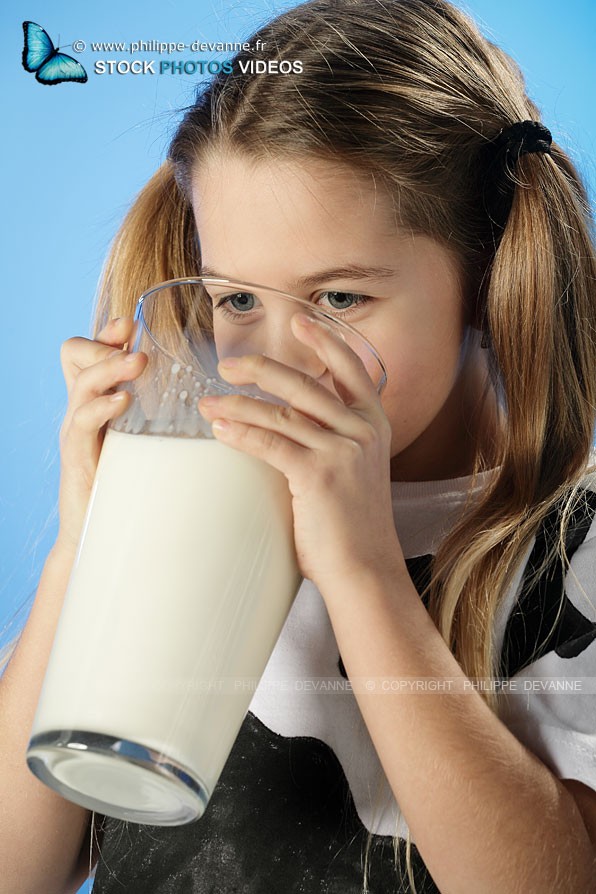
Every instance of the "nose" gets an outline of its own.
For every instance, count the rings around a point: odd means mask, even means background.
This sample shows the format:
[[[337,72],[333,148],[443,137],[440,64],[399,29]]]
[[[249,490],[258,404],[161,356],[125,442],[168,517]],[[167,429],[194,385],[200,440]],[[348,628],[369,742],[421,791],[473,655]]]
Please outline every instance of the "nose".
[[[299,341],[293,334],[290,322],[293,315],[297,312],[296,308],[283,308],[267,309],[267,314],[257,325],[237,327],[233,344],[226,339],[227,345],[219,344],[224,350],[219,356],[241,356],[245,354],[262,354],[317,380],[321,379],[327,371],[327,366],[312,347]]]
[[[262,353],[271,358],[315,379],[321,378],[327,371],[327,365],[317,354],[314,348],[298,340],[293,333],[290,322],[296,312],[293,308],[291,312],[271,318],[271,322],[264,335],[265,343]]]

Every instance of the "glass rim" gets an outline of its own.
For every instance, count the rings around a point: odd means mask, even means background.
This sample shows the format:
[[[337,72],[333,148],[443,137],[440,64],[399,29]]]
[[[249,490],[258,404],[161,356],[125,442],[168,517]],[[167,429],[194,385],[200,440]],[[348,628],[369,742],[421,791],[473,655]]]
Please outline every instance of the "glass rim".
[[[141,294],[137,301],[134,317],[134,321],[141,320],[143,327],[151,339],[161,351],[162,349],[155,340],[145,321],[143,313],[143,305],[146,299],[156,292],[177,285],[200,284],[204,283],[218,285],[241,285],[274,293],[302,306],[330,321],[335,325],[346,330],[365,344],[376,361],[381,371],[380,381],[375,387],[380,396],[387,382],[387,370],[383,360],[374,345],[360,332],[348,323],[334,316],[315,306],[311,302],[278,289],[244,280],[223,277],[199,276],[183,277],[163,281],[150,287]]]

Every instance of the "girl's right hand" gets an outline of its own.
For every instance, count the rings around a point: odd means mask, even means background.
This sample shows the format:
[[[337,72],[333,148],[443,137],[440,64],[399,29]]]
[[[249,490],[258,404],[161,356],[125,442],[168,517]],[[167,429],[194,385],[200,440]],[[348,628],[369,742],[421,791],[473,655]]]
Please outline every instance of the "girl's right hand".
[[[61,345],[61,363],[68,394],[68,405],[60,432],[61,473],[59,495],[59,529],[56,545],[74,555],[78,544],[108,421],[121,415],[130,403],[130,395],[124,391],[114,393],[113,389],[118,383],[138,377],[144,369],[148,360],[147,355],[141,352],[130,354],[122,349],[132,334],[133,320],[132,316],[110,320],[93,341],[80,336],[68,339]]]

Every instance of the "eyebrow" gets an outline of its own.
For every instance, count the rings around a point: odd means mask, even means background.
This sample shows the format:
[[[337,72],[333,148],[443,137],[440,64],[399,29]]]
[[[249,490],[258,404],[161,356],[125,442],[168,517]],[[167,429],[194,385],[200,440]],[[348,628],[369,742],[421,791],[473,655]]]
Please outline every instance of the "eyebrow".
[[[380,266],[368,266],[356,264],[325,269],[298,278],[292,283],[291,288],[306,288],[314,286],[324,281],[339,279],[353,279],[357,280],[368,279],[385,279],[396,275],[396,271],[392,268]],[[203,264],[200,275],[226,279],[231,278],[214,270]]]

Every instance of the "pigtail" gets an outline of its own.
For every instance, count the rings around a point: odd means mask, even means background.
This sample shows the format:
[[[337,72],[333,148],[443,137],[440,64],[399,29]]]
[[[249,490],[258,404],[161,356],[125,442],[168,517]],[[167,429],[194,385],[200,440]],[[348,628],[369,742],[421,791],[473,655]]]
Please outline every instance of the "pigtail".
[[[508,484],[512,501],[521,506],[538,504],[552,497],[562,482],[571,481],[586,464],[592,443],[596,397],[596,382],[591,372],[596,368],[596,264],[589,234],[591,225],[587,197],[573,165],[554,145],[551,154],[529,153],[507,162],[505,173],[513,188],[513,196],[507,220],[492,267],[486,305],[486,325],[503,386],[508,422],[501,480]]]
[[[562,505],[561,528],[537,575],[558,555],[566,562],[566,530],[585,474],[593,469],[590,465],[596,403],[596,265],[587,197],[571,161],[553,145],[552,154],[530,153],[503,161],[504,180],[497,181],[499,210],[506,208],[504,181],[509,180],[508,214],[501,224],[497,212],[491,216],[499,237],[490,267],[480,316],[490,356],[491,377],[502,401],[505,418],[495,464],[499,471],[480,498],[445,537],[435,555],[429,591],[429,613],[465,672],[472,678],[498,677],[501,673],[500,658],[490,635],[498,608],[513,578],[516,568],[542,521],[557,502]],[[499,714],[501,699],[496,691],[481,694],[492,710]]]
[[[200,268],[200,255],[191,205],[177,183],[172,163],[168,160],[155,173],[136,198],[114,240],[100,280],[92,329],[93,338],[112,317],[133,314],[139,295],[153,285],[172,278],[198,275]]]

